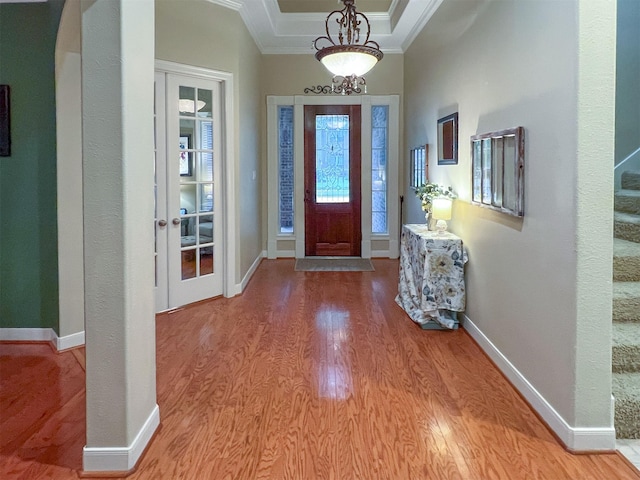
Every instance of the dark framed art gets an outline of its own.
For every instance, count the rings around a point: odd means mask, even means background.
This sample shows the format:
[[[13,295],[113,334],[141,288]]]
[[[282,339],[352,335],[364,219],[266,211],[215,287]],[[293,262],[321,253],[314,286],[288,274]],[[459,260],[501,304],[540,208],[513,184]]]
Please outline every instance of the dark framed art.
[[[458,164],[458,112],[452,114],[439,119],[438,120],[438,148],[438,154],[437,161],[438,165],[454,165]]]
[[[10,117],[10,90],[9,85],[0,85],[0,156],[10,156],[11,154]]]

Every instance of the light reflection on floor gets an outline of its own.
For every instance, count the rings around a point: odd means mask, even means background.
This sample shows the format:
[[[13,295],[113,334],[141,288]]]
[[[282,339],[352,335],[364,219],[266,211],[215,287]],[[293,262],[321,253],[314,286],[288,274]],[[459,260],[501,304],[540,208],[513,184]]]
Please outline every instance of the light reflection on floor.
[[[349,312],[340,309],[331,305],[326,305],[321,308],[316,315],[315,322],[318,334],[325,337],[325,341],[317,343],[323,346],[319,353],[317,361],[318,369],[318,395],[322,398],[328,398],[340,400],[344,400],[352,394],[353,386],[349,353],[344,347],[348,339],[350,324]]]

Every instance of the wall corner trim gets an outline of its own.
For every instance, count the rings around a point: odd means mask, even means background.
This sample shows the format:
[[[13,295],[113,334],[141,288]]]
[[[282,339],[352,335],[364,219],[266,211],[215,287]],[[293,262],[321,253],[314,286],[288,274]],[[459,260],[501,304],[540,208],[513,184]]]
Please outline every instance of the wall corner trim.
[[[81,331],[73,334],[60,337],[56,336],[55,340],[56,346],[57,351],[61,351],[80,346],[83,346],[85,343],[85,332]]]
[[[126,447],[89,447],[85,446],[83,449],[83,468],[84,472],[127,472],[133,469],[152,438],[160,423],[160,416],[158,404],[156,404],[145,422],[142,426],[132,443]]]
[[[247,272],[244,276],[240,284],[236,286],[236,295],[243,293],[249,282],[252,277],[260,264],[263,258],[267,258],[267,252],[268,251],[264,250],[260,252]]]
[[[85,332],[81,331],[67,336],[59,337],[52,328],[0,328],[0,341],[13,342],[48,342],[57,352],[84,345],[85,341]]]
[[[463,327],[478,344],[531,406],[540,416],[547,425],[568,450],[576,452],[593,451],[612,451],[616,449],[615,429],[613,425],[605,427],[573,427],[568,424],[553,407],[529,382],[525,377],[472,321],[465,313],[463,319]]]

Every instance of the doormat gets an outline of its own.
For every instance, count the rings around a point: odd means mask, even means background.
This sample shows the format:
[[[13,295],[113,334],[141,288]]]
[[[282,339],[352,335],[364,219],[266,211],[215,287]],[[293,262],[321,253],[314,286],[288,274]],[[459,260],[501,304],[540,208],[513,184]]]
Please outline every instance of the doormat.
[[[370,259],[347,257],[311,257],[296,259],[295,267],[295,271],[375,271]]]

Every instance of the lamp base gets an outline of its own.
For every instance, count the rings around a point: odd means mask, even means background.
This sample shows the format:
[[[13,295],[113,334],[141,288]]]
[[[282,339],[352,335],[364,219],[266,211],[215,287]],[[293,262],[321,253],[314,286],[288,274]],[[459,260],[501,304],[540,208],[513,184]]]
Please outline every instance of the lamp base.
[[[437,220],[436,226],[435,228],[438,233],[438,235],[443,235],[447,230],[448,226],[446,221],[441,219],[439,219],[440,220]]]

